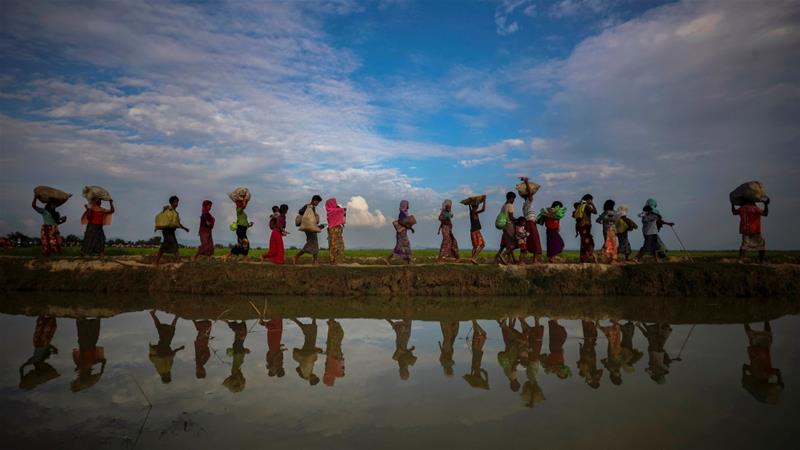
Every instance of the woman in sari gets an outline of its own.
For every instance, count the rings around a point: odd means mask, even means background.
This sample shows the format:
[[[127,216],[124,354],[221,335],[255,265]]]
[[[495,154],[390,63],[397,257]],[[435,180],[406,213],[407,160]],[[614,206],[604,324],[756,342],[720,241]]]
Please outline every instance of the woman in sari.
[[[113,200],[109,200],[110,209],[102,208],[102,200],[98,198],[93,200],[91,206],[85,205],[86,210],[81,219],[81,224],[87,225],[86,226],[81,252],[81,256],[98,255],[103,256],[104,252],[106,239],[103,227],[111,224],[112,215],[115,211]]]
[[[283,239],[288,233],[286,230],[286,215],[288,211],[288,205],[282,204],[279,209],[279,214],[274,223],[270,236],[268,251],[262,255],[262,260],[268,260],[276,264],[284,264],[285,260],[285,249]]]
[[[442,208],[439,217],[440,224],[439,231],[442,236],[442,240],[438,257],[436,262],[441,262],[446,258],[453,258],[457,260],[459,259],[458,243],[452,231],[453,226],[452,221],[453,216],[452,209],[452,202],[450,199],[446,199],[442,204]]]
[[[215,219],[210,213],[212,205],[211,200],[204,200],[202,204],[202,211],[200,219],[199,234],[201,244],[195,257],[195,261],[200,256],[212,257],[214,252],[214,245],[212,231],[215,223]]]
[[[43,208],[37,207],[37,199],[35,196],[32,203],[32,208],[38,213],[42,215],[43,221],[40,235],[41,239],[42,253],[46,258],[49,254],[61,253],[61,237],[58,226],[66,222],[67,218],[60,215],[56,209],[57,203],[51,200],[46,203]]]
[[[338,205],[335,198],[331,198],[326,201],[325,206],[327,214],[328,228],[328,245],[330,257],[330,263],[335,266],[338,257],[343,256],[344,249],[343,230],[345,224],[346,214],[346,209]]]
[[[401,200],[399,207],[399,212],[398,219],[393,224],[396,230],[396,244],[391,254],[386,259],[386,263],[390,264],[393,257],[397,257],[405,261],[410,264],[412,255],[411,245],[407,233],[409,230],[414,234],[414,230],[407,220],[410,216],[409,211],[409,202],[406,200]]]

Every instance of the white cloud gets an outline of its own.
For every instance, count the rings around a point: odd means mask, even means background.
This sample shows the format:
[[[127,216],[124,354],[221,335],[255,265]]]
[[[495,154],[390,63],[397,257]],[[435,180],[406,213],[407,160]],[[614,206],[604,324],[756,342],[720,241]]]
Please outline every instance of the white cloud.
[[[360,196],[352,196],[346,205],[347,211],[347,224],[356,227],[368,227],[379,228],[386,224],[386,219],[380,210],[370,211],[369,206],[364,197]]]

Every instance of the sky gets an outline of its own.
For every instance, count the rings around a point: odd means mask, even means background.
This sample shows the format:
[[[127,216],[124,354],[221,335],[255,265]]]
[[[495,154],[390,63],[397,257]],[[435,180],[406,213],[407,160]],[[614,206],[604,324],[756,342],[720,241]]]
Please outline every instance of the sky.
[[[391,248],[399,200],[408,199],[419,222],[412,246],[438,247],[437,215],[444,198],[455,200],[455,234],[463,248],[469,248],[467,213],[457,201],[471,194],[488,194],[488,208],[482,219],[489,247],[496,247],[500,236],[492,224],[507,193],[523,174],[542,185],[534,204],[544,208],[557,199],[568,205],[591,192],[599,205],[609,197],[637,212],[651,196],[687,246],[696,249],[738,249],[738,220],[730,214],[728,193],[743,181],[762,180],[773,202],[763,228],[769,249],[800,249],[794,213],[800,205],[800,2],[606,0],[423,1],[182,2],[172,1],[6,1],[0,7],[0,235],[16,230],[37,236],[41,218],[29,207],[35,185],[49,185],[75,194],[59,211],[69,219],[61,234],[81,234],[82,187],[99,184],[111,192],[118,210],[106,236],[137,240],[153,236],[153,218],[173,193],[181,198],[180,213],[191,232],[178,237],[186,243],[196,242],[201,200],[214,200],[217,242],[235,240],[227,226],[236,216],[226,193],[241,185],[253,191],[248,213],[256,224],[249,234],[256,247],[268,241],[267,217],[273,204],[289,203],[291,217],[315,193],[349,207],[345,243],[352,248]],[[568,249],[578,247],[569,218],[561,225]],[[301,245],[302,235],[291,227],[287,245]],[[670,248],[679,248],[675,235],[667,230],[663,237]],[[641,245],[642,237],[635,233],[631,243]]]

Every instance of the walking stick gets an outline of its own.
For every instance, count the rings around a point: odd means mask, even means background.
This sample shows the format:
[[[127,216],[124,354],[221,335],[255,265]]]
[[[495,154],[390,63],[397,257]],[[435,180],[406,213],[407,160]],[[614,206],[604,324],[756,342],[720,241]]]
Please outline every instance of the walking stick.
[[[688,334],[687,335],[681,348],[679,351],[678,355],[674,360],[678,361],[682,361],[682,360],[681,356],[684,349],[696,325],[692,325]]]
[[[691,262],[693,263],[694,261],[693,259],[684,245],[682,241],[677,233],[674,229],[674,226],[670,225],[670,227],[681,246],[683,250],[686,254]]]

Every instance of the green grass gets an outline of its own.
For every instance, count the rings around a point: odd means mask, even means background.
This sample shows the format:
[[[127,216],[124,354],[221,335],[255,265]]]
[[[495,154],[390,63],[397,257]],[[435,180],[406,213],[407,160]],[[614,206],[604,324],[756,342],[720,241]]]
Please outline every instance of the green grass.
[[[738,258],[738,252],[734,250],[727,250],[723,251],[670,251],[670,257],[684,257],[689,256],[697,260],[711,261],[727,258]],[[125,248],[107,247],[106,256],[141,256],[156,255],[158,247],[142,248]],[[356,249],[345,251],[345,259],[351,259],[388,256],[390,249]],[[41,247],[14,247],[0,250],[0,255],[31,257],[41,257]],[[773,262],[800,262],[800,251],[768,251],[768,259]],[[414,249],[414,257],[418,260],[426,260],[435,259],[438,254],[438,249]],[[64,247],[62,252],[59,256],[71,257],[80,256],[79,247]],[[578,252],[574,250],[568,250],[561,254],[562,259],[570,262],[578,260]],[[180,256],[193,256],[196,252],[196,248],[192,247],[180,248]],[[259,258],[265,250],[251,249],[250,257]],[[481,256],[486,260],[490,260],[495,252],[491,250],[485,250]],[[226,248],[219,248],[215,250],[215,256],[222,256],[230,251]],[[460,254],[462,258],[468,258],[471,254],[470,250],[462,250]],[[288,258],[294,256],[298,250],[287,249],[286,253]],[[327,259],[328,255],[326,250],[321,250],[320,258]],[[756,257],[751,252],[751,257]]]

